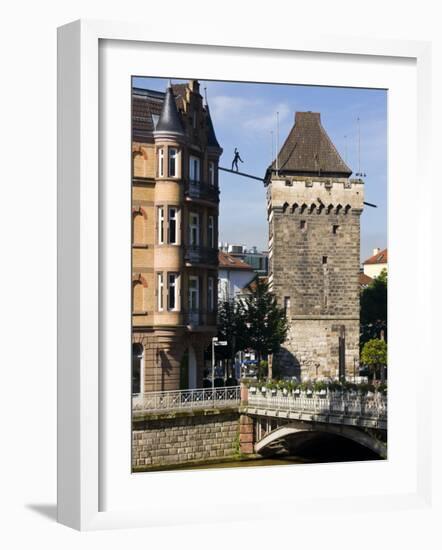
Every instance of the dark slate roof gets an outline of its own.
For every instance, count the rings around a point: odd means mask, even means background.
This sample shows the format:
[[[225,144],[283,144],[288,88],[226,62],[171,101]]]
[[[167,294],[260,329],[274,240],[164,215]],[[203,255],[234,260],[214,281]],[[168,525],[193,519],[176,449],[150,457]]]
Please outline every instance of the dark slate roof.
[[[294,124],[279,153],[279,173],[310,175],[316,175],[342,177],[348,177],[353,173],[343,160],[320,122],[320,113],[308,112],[296,112]],[[276,159],[269,168],[276,171]]]
[[[169,86],[166,92],[160,117],[155,129],[155,133],[164,133],[178,135],[184,135],[184,131],[183,127],[176,103],[174,93],[172,87]]]
[[[132,132],[134,140],[145,141],[150,141],[153,137],[152,133],[155,129],[155,122],[159,121],[166,93],[153,90],[149,90],[141,88],[133,88],[132,93]],[[175,97],[176,104],[179,110],[183,108],[186,84],[177,84],[172,86]]]
[[[217,140],[210,113],[209,107],[210,106],[206,105],[207,119],[207,145],[210,147],[220,148],[220,146],[218,140]]]

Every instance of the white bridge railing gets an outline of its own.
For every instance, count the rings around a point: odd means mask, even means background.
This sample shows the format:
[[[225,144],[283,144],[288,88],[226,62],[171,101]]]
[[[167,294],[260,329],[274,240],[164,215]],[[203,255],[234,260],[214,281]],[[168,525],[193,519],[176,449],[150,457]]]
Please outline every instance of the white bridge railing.
[[[343,416],[363,419],[363,418],[387,421],[387,397],[376,393],[372,395],[348,394],[334,394],[330,393],[323,396],[315,394],[309,397],[305,395],[298,396],[281,394],[271,395],[269,391],[265,395],[260,392],[254,394],[249,391],[248,406],[260,409],[276,411],[284,411],[298,413],[303,413],[317,415],[326,414]]]
[[[222,408],[235,406],[239,406],[240,400],[240,386],[232,386],[230,387],[193,389],[185,390],[170,391],[158,392],[150,392],[139,394],[133,394],[132,399],[132,408],[134,412],[151,412],[160,411],[203,408]]]

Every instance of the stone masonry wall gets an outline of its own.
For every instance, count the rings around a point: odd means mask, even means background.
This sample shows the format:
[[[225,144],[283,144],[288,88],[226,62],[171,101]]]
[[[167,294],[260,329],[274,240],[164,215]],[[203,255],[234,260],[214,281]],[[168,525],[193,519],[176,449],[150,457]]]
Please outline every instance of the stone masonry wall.
[[[132,448],[132,464],[134,471],[139,471],[169,466],[180,465],[197,461],[213,460],[234,457],[239,453],[239,415],[237,411],[226,412],[214,411],[205,411],[205,414],[186,414],[147,418],[143,420],[134,422]]]
[[[271,266],[270,279],[279,303],[285,306],[290,323],[289,335],[277,360],[282,375],[295,375],[303,379],[324,376],[336,377],[338,373],[339,353],[338,341],[341,331],[345,331],[346,371],[352,373],[359,360],[359,314],[360,216],[363,206],[363,183],[359,181],[318,177],[313,179],[273,180],[268,190],[269,206],[269,226]]]

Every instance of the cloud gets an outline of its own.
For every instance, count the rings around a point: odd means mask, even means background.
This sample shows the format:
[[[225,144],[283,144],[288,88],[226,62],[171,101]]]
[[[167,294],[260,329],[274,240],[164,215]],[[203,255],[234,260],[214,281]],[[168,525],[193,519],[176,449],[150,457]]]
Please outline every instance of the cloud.
[[[288,119],[293,110],[285,103],[274,104],[270,102],[259,99],[251,99],[242,97],[222,95],[218,95],[211,99],[211,112],[215,123],[218,126],[226,124],[231,125],[233,121],[236,130],[240,129],[248,133],[256,131],[266,133],[276,129],[276,113],[279,112],[279,118],[281,126]]]

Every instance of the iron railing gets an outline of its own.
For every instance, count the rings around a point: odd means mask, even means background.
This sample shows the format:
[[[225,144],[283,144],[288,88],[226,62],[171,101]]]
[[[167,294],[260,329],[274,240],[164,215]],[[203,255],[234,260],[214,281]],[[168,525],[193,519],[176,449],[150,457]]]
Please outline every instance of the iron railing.
[[[186,245],[184,248],[184,257],[185,261],[192,263],[201,264],[209,264],[214,266],[218,266],[218,249],[214,248],[196,245]]]
[[[248,406],[269,410],[274,410],[319,415],[323,414],[340,415],[348,417],[387,420],[387,397],[378,393],[373,394],[372,396],[356,394],[357,395],[328,393],[322,396],[315,393],[309,397],[305,395],[297,396],[289,393],[286,395],[278,391],[277,395],[271,395],[270,389],[264,394],[259,391],[251,393],[249,389]]]
[[[222,408],[239,406],[240,400],[240,386],[230,386],[232,387],[213,388],[205,388],[184,390],[157,392],[152,392],[133,394],[132,399],[132,408],[134,412],[150,412],[180,410],[185,409],[218,408]]]
[[[184,191],[185,195],[191,198],[196,199],[206,200],[212,202],[219,202],[219,189],[216,187],[205,182],[198,181],[192,180],[186,180],[185,182]]]

